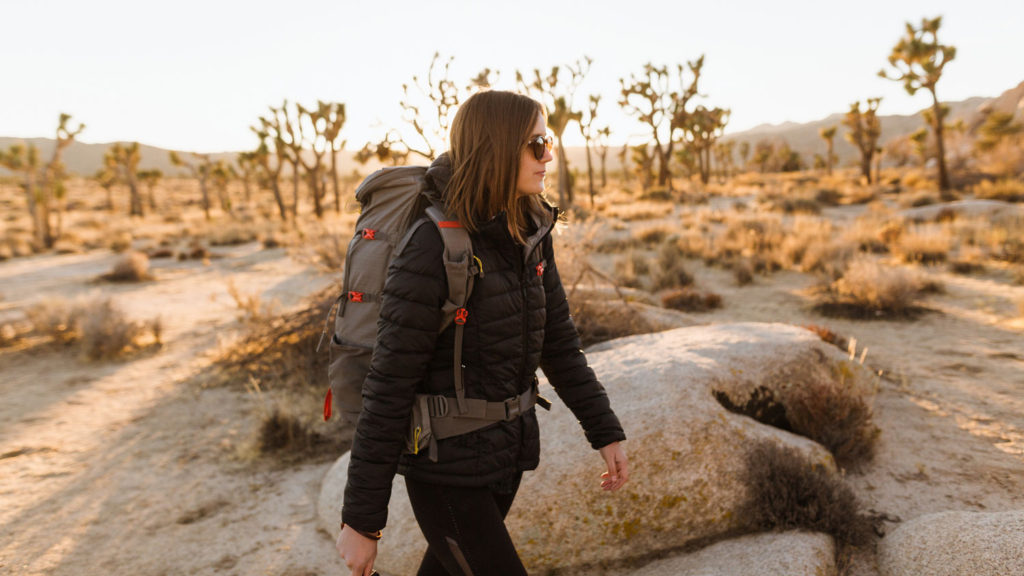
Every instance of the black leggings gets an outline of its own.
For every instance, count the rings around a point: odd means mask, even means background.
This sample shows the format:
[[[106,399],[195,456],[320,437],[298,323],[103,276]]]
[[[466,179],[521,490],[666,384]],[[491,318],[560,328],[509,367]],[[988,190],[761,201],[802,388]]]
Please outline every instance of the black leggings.
[[[520,560],[504,523],[504,519],[510,509],[519,485],[519,478],[510,486],[510,490],[485,488],[461,488],[416,482],[407,478],[405,482],[415,517],[429,545],[416,576],[479,576],[492,575],[525,576],[527,573]]]

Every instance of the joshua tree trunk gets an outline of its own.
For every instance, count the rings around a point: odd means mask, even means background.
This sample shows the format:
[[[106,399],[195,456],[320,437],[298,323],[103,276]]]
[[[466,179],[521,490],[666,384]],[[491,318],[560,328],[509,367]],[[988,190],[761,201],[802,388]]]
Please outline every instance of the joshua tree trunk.
[[[938,100],[934,87],[930,91],[933,98],[933,104],[932,108],[934,120],[933,128],[935,135],[937,155],[939,184],[939,188],[944,199],[949,199],[948,191],[950,186],[945,159],[944,138],[943,132],[945,116]]]
[[[572,188],[569,181],[568,164],[565,149],[561,137],[558,137],[558,189],[559,205],[561,209],[566,209],[572,206]]]
[[[591,155],[590,142],[588,138],[586,141],[586,153],[588,177],[588,189],[591,208],[593,208],[595,203],[594,172],[593,168]]]

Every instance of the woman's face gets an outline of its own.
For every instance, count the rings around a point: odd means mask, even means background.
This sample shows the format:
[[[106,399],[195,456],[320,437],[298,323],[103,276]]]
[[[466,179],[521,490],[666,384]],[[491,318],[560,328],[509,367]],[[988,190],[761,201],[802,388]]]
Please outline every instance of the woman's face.
[[[521,154],[517,184],[517,194],[521,196],[536,195],[542,193],[545,188],[544,180],[546,173],[546,164],[553,160],[552,150],[545,150],[543,157],[539,161],[528,146],[523,149]],[[547,135],[544,117],[538,114],[534,127],[528,138]]]

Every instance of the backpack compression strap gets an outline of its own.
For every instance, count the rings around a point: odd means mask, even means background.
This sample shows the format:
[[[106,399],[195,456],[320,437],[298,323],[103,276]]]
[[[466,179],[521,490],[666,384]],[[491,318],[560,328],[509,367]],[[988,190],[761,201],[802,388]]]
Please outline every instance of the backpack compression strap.
[[[469,409],[466,403],[462,360],[464,325],[468,317],[468,312],[465,307],[473,288],[474,279],[477,274],[483,276],[483,270],[473,255],[471,241],[468,234],[459,222],[448,217],[439,204],[433,203],[425,209],[428,216],[440,232],[444,246],[443,258],[449,290],[448,299],[442,307],[443,320],[440,329],[445,329],[450,322],[455,322],[455,333],[453,370],[457,404],[459,414],[465,414]]]

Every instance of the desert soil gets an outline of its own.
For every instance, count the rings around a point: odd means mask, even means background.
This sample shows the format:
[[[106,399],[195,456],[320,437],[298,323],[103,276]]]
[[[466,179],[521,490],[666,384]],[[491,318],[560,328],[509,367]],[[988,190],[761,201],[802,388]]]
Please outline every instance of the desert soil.
[[[252,443],[264,400],[241,387],[207,387],[197,384],[218,350],[240,331],[236,308],[226,290],[230,278],[242,293],[260,293],[264,300],[277,299],[284,311],[302,305],[302,297],[334,280],[293,261],[281,249],[267,250],[255,243],[223,249],[209,263],[154,261],[155,281],[129,285],[96,285],[92,279],[109,270],[117,257],[107,252],[29,257],[0,263],[0,321],[19,317],[24,306],[38,298],[96,293],[111,294],[133,319],[164,318],[164,346],[119,362],[89,362],[48,346],[0,351],[0,573],[26,575],[138,574],[268,574],[296,576],[345,573],[328,537],[316,529],[315,506],[320,481],[331,460],[288,466],[252,456]],[[1001,280],[999,269],[973,276],[954,276],[938,268],[926,271],[944,284],[946,292],[928,297],[932,311],[913,321],[860,321],[824,319],[810,310],[805,290],[814,279],[791,271],[758,278],[752,286],[736,287],[730,272],[691,263],[699,285],[722,294],[725,307],[697,317],[701,322],[768,321],[826,325],[858,343],[858,355],[867,347],[866,362],[882,372],[874,411],[882,432],[877,460],[865,471],[848,477],[867,507],[903,520],[942,510],[995,511],[1024,508],[1024,325],[1014,307],[1024,290]],[[858,574],[875,574],[869,556],[859,558]]]

